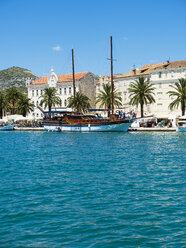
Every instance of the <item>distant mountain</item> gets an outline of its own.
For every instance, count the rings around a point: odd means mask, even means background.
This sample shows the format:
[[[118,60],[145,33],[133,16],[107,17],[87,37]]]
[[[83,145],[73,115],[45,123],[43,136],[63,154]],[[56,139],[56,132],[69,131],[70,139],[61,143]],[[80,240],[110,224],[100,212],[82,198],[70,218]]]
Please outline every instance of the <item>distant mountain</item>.
[[[39,78],[39,77],[34,74],[30,71],[26,69],[18,67],[13,66],[13,67],[3,70],[0,71],[0,90],[6,89],[12,87],[20,88],[22,91],[26,92],[27,88],[26,87],[26,82],[27,78],[32,78],[30,79],[35,80]]]

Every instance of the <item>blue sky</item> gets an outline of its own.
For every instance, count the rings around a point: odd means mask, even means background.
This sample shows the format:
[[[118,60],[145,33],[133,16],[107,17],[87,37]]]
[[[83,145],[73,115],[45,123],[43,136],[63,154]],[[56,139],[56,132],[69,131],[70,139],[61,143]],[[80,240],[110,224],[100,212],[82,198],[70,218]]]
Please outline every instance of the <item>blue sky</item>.
[[[57,74],[71,73],[71,50],[73,47],[75,54],[75,72],[89,71],[99,75],[105,75],[110,74],[110,63],[107,59],[110,55],[110,36],[113,35],[113,51],[115,60],[114,67],[114,73],[124,73],[130,71],[135,63],[137,68],[146,64],[163,62],[170,58],[171,61],[186,59],[186,0],[134,0],[132,1],[120,0],[14,0],[0,0],[0,28],[1,32],[0,43],[0,70],[13,66],[18,66],[29,69],[34,73],[40,76],[48,75],[52,66]]]

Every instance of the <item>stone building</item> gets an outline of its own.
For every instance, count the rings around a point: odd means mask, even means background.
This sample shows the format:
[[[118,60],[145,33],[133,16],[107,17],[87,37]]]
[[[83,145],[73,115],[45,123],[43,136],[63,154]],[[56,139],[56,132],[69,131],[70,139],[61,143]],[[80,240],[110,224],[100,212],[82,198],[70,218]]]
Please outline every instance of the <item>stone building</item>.
[[[42,94],[43,94],[45,88],[51,87],[55,87],[57,89],[58,95],[61,99],[62,100],[62,104],[61,106],[57,106],[53,109],[59,108],[57,109],[67,109],[67,99],[71,96],[73,95],[73,79],[72,74],[56,75],[53,69],[51,69],[51,72],[49,76],[42,77],[35,81],[31,82],[27,82],[28,93],[28,97],[32,100],[31,101],[35,106],[34,111],[28,115],[34,118],[42,118],[43,116],[42,112],[41,111],[38,107],[42,98]],[[86,95],[90,100],[91,107],[95,108],[95,95],[96,97],[95,89],[96,91],[95,82],[95,76],[93,73],[87,72],[80,72],[82,73],[77,73],[75,74],[75,78],[76,92],[80,92]]]
[[[178,61],[169,62],[169,61],[162,63],[152,64],[146,65],[139,69],[138,70],[134,69],[129,72],[122,75],[114,75],[114,84],[116,89],[121,92],[122,102],[122,106],[119,107],[125,112],[129,112],[131,111],[136,112],[139,117],[140,113],[140,107],[133,106],[129,105],[130,99],[128,89],[129,85],[140,77],[144,77],[149,80],[153,84],[155,89],[154,92],[155,103],[145,106],[144,113],[146,115],[166,116],[177,115],[181,114],[180,108],[172,111],[169,108],[169,104],[174,100],[173,96],[172,99],[167,92],[173,89],[169,86],[172,85],[176,82],[181,78],[186,78],[186,60]],[[110,83],[110,76],[101,76],[99,81],[96,86],[96,95],[98,93],[104,83]],[[97,104],[97,109],[99,106]]]

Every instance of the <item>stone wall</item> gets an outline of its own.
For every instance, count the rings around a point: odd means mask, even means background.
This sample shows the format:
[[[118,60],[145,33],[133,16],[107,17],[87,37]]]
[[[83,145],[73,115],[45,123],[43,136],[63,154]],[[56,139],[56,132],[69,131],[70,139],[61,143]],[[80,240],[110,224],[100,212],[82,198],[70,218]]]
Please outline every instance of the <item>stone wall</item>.
[[[88,98],[89,96],[91,108],[95,108],[96,94],[96,90],[95,75],[93,73],[89,73],[87,74],[81,79],[80,80],[80,85],[79,83],[80,91],[81,92],[87,96]]]

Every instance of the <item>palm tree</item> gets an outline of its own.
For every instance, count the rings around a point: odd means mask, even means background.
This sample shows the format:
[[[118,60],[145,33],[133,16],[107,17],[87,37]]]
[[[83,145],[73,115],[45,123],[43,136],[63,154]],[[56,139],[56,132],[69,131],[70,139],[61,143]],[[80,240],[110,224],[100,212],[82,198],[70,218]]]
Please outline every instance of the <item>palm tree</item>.
[[[186,102],[186,79],[182,78],[180,80],[173,85],[168,85],[174,89],[174,91],[169,91],[167,92],[169,95],[170,96],[176,97],[176,99],[172,101],[169,105],[169,107],[171,110],[176,107],[177,108],[178,108],[180,104],[181,106],[182,116],[186,115],[185,114]]]
[[[7,89],[6,94],[6,99],[8,103],[8,108],[11,112],[11,114],[15,114],[17,110],[18,106],[19,99],[22,97],[22,94],[20,90],[14,87],[10,87],[12,88]]]
[[[25,95],[24,95],[19,99],[18,104],[18,112],[24,116],[25,118],[26,116],[29,112],[30,112],[34,110],[34,104],[30,102],[30,99]]]
[[[96,99],[96,104],[99,103],[100,103],[100,107],[104,107],[105,109],[109,109],[110,111],[112,100],[112,96],[111,85],[109,84],[103,84],[103,90],[99,90],[99,93]],[[121,93],[119,92],[115,89],[114,90],[113,95],[113,99],[114,103],[113,101],[114,106],[118,106],[123,104],[122,103]]]
[[[90,107],[90,101],[89,103],[90,99],[87,96],[82,93],[78,92],[76,92],[75,97],[75,101],[76,105],[75,107],[77,111],[82,112],[86,112]],[[66,105],[70,108],[74,108],[74,97],[72,96],[67,99],[68,101],[68,105]]]
[[[3,118],[4,114],[5,110],[6,112],[7,104],[5,92],[1,91],[0,92],[0,119]]]
[[[51,111],[52,106],[61,105],[61,100],[59,96],[57,96],[57,91],[54,87],[51,87],[44,89],[44,92],[42,96],[41,95],[42,101],[41,99],[40,105],[45,107],[46,109],[48,106],[48,111]]]
[[[132,105],[136,105],[136,106],[140,105],[141,111],[141,117],[143,117],[144,109],[144,105],[150,104],[155,102],[155,100],[153,96],[154,92],[153,92],[155,88],[153,88],[153,85],[148,81],[150,80],[145,80],[145,78],[143,77],[139,77],[137,81],[136,79],[135,82],[130,83],[128,90],[130,94],[129,97],[131,98],[129,104]]]

